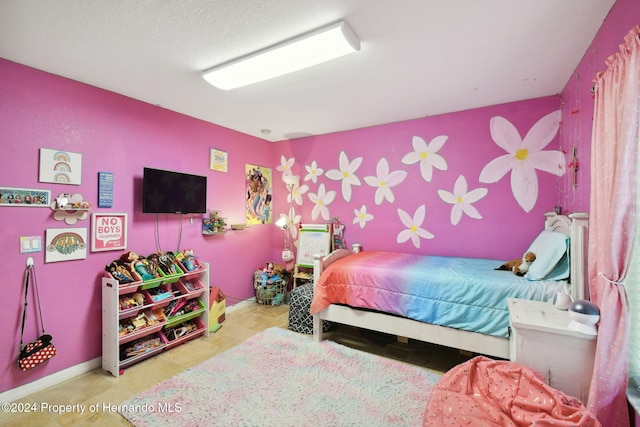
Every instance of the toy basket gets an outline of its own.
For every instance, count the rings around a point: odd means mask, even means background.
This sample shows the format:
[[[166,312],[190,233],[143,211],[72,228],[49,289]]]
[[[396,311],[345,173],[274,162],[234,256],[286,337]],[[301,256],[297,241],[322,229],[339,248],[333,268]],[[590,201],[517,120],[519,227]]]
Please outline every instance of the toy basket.
[[[286,281],[282,279],[275,280],[270,283],[263,285],[260,271],[256,271],[254,275],[254,286],[256,301],[257,303],[267,305],[274,305],[272,306],[284,304],[287,290]]]

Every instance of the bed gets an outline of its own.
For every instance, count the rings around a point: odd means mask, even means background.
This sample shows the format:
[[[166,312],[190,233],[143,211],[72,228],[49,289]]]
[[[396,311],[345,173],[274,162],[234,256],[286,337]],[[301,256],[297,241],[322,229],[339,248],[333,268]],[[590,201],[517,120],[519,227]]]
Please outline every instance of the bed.
[[[588,214],[577,213],[566,216],[546,212],[543,230],[529,247],[538,257],[525,277],[519,277],[509,272],[495,270],[504,260],[493,260],[363,251],[357,245],[351,250],[340,249],[324,257],[314,256],[314,296],[310,311],[314,319],[314,341],[323,340],[322,320],[328,321],[377,331],[464,350],[479,354],[509,359],[509,328],[507,297],[552,301],[558,291],[570,293],[575,300],[588,298],[586,283],[586,245],[588,225]]]

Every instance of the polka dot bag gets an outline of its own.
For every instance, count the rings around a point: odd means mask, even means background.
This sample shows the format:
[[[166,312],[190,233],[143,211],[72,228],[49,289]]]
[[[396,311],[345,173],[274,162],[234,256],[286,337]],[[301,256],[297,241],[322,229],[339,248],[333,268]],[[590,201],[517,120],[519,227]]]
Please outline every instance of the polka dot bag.
[[[39,297],[33,264],[32,260],[31,262],[27,262],[27,270],[25,276],[25,297],[22,320],[20,346],[20,350],[18,358],[18,365],[22,371],[27,371],[50,359],[57,354],[57,350],[53,344],[51,335],[45,334]],[[28,291],[30,278],[32,278],[40,319],[40,323],[42,328],[42,335],[33,342],[28,343],[23,346],[23,339],[27,308],[28,304]]]

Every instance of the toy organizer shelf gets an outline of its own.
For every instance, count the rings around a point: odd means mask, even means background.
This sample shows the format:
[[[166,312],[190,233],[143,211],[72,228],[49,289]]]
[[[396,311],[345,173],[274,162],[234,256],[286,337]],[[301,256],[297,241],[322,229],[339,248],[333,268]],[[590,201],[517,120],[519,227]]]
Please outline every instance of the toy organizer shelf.
[[[116,377],[120,375],[120,370],[193,339],[209,335],[208,317],[209,287],[209,263],[200,262],[197,270],[177,275],[165,275],[159,278],[122,285],[109,275],[102,278],[102,323],[103,327],[102,348],[102,368]]]

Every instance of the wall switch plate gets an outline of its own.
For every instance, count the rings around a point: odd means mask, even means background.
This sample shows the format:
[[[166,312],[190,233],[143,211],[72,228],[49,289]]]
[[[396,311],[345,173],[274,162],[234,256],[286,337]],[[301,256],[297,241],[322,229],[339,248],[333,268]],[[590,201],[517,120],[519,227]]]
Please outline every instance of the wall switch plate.
[[[42,236],[20,236],[20,253],[25,253],[42,252]]]

